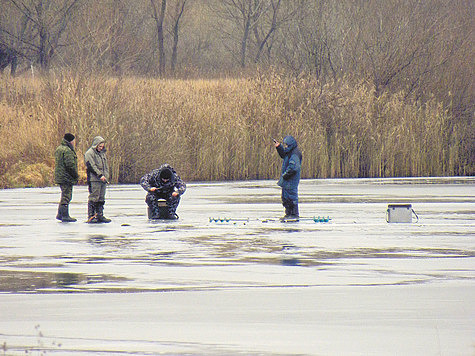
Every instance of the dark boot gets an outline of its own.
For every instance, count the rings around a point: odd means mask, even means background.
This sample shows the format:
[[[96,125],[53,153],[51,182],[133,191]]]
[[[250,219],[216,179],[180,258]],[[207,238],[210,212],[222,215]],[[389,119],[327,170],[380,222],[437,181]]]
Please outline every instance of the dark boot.
[[[58,206],[58,211],[56,217],[56,219],[61,221],[62,219],[62,211],[60,203]]]
[[[60,211],[58,215],[61,214],[61,221],[64,222],[75,222],[78,220],[69,216],[69,205],[67,204],[62,204],[60,207]]]
[[[97,218],[95,204],[97,203],[89,201],[88,202],[88,218],[87,223],[97,223],[99,222]]]
[[[95,206],[97,217],[98,222],[103,223],[110,223],[111,221],[111,220],[103,216],[103,211],[105,202],[97,202]]]
[[[289,219],[295,220],[299,220],[299,213],[298,204],[292,204],[292,207],[291,207]]]
[[[169,212],[167,218],[169,220],[177,220],[179,219],[178,215],[174,212]]]
[[[291,214],[291,207],[288,205],[286,204],[284,205],[285,209],[285,216],[280,219],[282,221],[283,221],[289,218]]]

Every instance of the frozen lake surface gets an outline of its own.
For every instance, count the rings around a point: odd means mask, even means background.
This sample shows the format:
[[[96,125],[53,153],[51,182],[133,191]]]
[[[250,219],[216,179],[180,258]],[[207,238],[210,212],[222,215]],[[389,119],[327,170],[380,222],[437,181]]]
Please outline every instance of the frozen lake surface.
[[[283,214],[279,188],[274,181],[258,181],[215,183],[190,183],[178,209],[179,221],[151,222],[146,219],[145,192],[137,185],[110,186],[104,213],[113,223],[98,225],[86,224],[87,187],[75,187],[70,212],[79,222],[63,224],[54,219],[60,194],[58,188],[0,190],[0,352],[9,355],[40,354],[63,355],[184,355],[475,355],[475,178],[413,178],[393,179],[303,180],[300,185],[300,215],[308,218],[296,223],[282,223],[277,220]],[[386,223],[386,208],[390,203],[410,203],[419,217],[411,224]],[[314,222],[312,217],[329,217],[329,222]]]

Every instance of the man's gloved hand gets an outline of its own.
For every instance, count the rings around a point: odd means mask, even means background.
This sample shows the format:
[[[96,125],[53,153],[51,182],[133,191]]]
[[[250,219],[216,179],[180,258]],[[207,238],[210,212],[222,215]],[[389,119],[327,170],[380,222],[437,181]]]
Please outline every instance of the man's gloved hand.
[[[295,173],[296,172],[291,173],[293,172],[285,172],[282,177],[283,177],[284,180],[289,180]]]

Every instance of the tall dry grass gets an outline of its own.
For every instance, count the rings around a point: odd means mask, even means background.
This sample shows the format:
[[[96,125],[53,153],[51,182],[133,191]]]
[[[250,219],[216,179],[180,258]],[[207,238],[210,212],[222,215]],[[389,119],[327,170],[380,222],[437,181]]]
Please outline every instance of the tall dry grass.
[[[473,159],[469,156],[474,144],[467,135],[473,128],[454,123],[446,109],[434,100],[425,103],[407,102],[403,93],[376,97],[372,87],[362,82],[343,80],[322,86],[312,78],[291,78],[272,72],[241,79],[199,80],[167,80],[136,78],[84,77],[68,74],[60,74],[41,79],[1,77],[0,90],[0,187],[51,185],[54,165],[53,152],[66,131],[77,135],[77,148],[83,179],[84,173],[83,155],[96,135],[106,137],[113,182],[137,182],[143,174],[165,162],[171,163],[185,180],[222,180],[265,179],[277,177],[281,161],[272,145],[272,137],[279,139],[288,134],[296,136],[304,156],[303,177],[368,177],[470,175],[474,173]]]

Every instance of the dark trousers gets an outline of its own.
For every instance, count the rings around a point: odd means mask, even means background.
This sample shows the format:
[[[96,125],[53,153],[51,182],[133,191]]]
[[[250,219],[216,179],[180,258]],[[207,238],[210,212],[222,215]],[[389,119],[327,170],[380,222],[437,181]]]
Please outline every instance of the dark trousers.
[[[70,202],[72,198],[73,186],[68,184],[60,184],[61,194],[60,205],[69,205]]]
[[[290,215],[299,216],[298,201],[298,193],[296,189],[289,190],[287,189],[282,189],[282,205],[284,206],[285,210],[285,215]]]
[[[88,200],[90,202],[98,203],[99,202],[105,202],[106,188],[107,184],[105,182],[99,181],[89,181],[88,184],[89,195]]]

